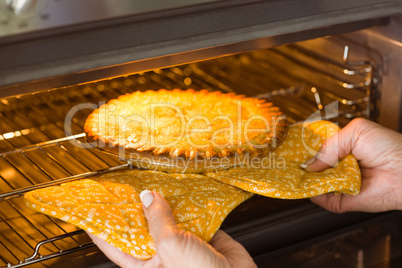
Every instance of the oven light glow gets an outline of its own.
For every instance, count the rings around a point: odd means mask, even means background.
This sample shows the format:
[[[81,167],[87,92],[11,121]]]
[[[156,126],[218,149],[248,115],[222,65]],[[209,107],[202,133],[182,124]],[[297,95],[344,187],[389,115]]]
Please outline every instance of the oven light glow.
[[[143,77],[139,77],[138,80],[138,81],[140,84],[144,84],[146,81],[147,80]]]
[[[26,135],[30,134],[31,130],[29,129],[24,129],[22,130],[21,131],[22,135]]]
[[[192,69],[191,68],[187,68],[184,70],[184,74],[188,76],[192,73]]]
[[[97,89],[101,92],[105,90],[105,86],[103,84],[99,84],[98,86],[97,84]]]
[[[7,180],[9,182],[15,181],[18,177],[16,172],[17,171],[11,168],[7,168],[1,171],[1,176]]]
[[[14,132],[11,132],[3,134],[4,139],[9,139],[14,137],[15,136]]]
[[[191,78],[188,77],[184,79],[184,84],[188,86],[191,85],[192,81]]]
[[[115,89],[119,88],[119,83],[118,83],[115,81],[114,80],[111,84],[111,87]]]
[[[1,137],[0,140],[6,139],[10,139],[16,137],[18,137],[22,135],[26,135],[21,131],[25,131],[26,133],[26,130],[25,130],[20,131],[22,132],[18,131],[13,132],[5,133],[1,135],[0,136]],[[28,132],[29,134],[29,129]]]
[[[133,85],[133,83],[132,79],[127,78],[124,82],[124,85],[128,87],[132,85]],[[141,78],[143,78],[142,76]],[[141,84],[141,81],[140,82]]]

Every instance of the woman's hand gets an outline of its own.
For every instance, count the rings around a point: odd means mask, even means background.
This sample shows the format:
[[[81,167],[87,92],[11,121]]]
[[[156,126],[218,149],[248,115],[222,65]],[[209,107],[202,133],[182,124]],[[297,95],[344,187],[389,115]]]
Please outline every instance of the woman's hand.
[[[355,196],[340,194],[341,195],[329,194],[323,195],[311,198],[312,202],[328,210],[339,213],[350,211],[379,212],[393,210],[402,210],[402,134],[390,130],[368,120],[362,119],[355,119],[338,133],[327,140],[316,157],[306,162],[306,171],[319,171],[335,165],[338,160],[351,153],[355,156],[359,163],[362,177],[362,184],[360,193]]]
[[[89,234],[93,241],[104,253],[108,258],[121,267],[256,267],[251,257],[242,245],[235,241],[223,231],[219,230],[212,239],[209,244],[204,241],[192,233],[178,229],[170,207],[164,198],[155,192],[143,191],[141,194],[141,198],[145,215],[148,221],[149,231],[155,242],[157,254],[149,260],[140,260],[128,254],[123,252],[99,238],[91,234]]]

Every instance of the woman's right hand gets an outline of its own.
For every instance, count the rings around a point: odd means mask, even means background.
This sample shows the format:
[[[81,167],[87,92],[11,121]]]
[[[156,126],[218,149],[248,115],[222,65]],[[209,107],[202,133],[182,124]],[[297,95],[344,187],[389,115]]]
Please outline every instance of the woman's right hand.
[[[312,202],[330,211],[338,213],[349,211],[378,212],[393,210],[402,210],[402,134],[383,127],[369,120],[359,118],[351,121],[348,125],[326,141],[316,156],[311,160],[306,162],[306,171],[320,171],[326,168],[336,165],[337,161],[350,153],[354,155],[358,161],[361,170],[362,180],[361,190],[359,194],[355,196],[342,194],[327,194],[318,196],[311,198]]]

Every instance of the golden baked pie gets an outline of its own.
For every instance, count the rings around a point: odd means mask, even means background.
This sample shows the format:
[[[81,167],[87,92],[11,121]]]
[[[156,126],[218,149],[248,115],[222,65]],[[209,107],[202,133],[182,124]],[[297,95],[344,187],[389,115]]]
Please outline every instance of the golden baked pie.
[[[40,212],[73,224],[101,238],[127,253],[141,259],[150,259],[155,253],[155,244],[149,233],[147,223],[139,196],[142,191],[146,189],[158,192],[166,199],[172,209],[178,228],[194,233],[207,242],[212,238],[227,215],[238,205],[253,195],[240,189],[220,183],[200,174],[179,174],[138,170],[131,170],[117,171],[99,176],[67,183],[57,186],[32,191],[26,194],[24,199],[28,207]]]
[[[85,124],[85,131],[89,142],[94,143],[99,148],[118,155],[123,158],[130,159],[135,166],[147,169],[155,169],[172,172],[199,173],[229,167],[245,161],[252,157],[262,156],[276,149],[284,140],[287,129],[287,122],[279,109],[265,100],[227,93],[189,90],[161,90],[155,91],[137,92],[121,96],[96,109],[88,118]]]
[[[222,182],[238,187],[247,191],[269,197],[285,199],[292,199],[307,198],[331,192],[345,193],[355,195],[359,193],[361,184],[361,176],[359,167],[357,161],[353,155],[349,155],[339,161],[335,167],[324,170],[320,172],[307,172],[299,166],[300,164],[312,158],[321,147],[325,139],[331,136],[339,130],[338,126],[331,122],[325,121],[318,121],[311,123],[294,125],[290,127],[285,141],[274,153],[258,162],[256,160],[250,165],[242,167],[238,167],[224,171],[206,173],[207,176]]]

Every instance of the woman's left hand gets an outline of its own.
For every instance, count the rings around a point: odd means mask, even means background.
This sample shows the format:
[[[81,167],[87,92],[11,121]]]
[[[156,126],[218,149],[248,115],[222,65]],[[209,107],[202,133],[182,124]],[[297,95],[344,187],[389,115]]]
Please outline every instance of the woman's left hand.
[[[89,234],[93,241],[108,258],[121,267],[257,267],[243,246],[234,240],[224,232],[219,230],[212,239],[209,244],[204,241],[192,233],[184,231],[178,228],[169,205],[163,197],[155,192],[145,191],[141,193],[141,198],[150,233],[155,242],[157,254],[148,260],[140,260],[120,250],[101,239],[91,234]]]

